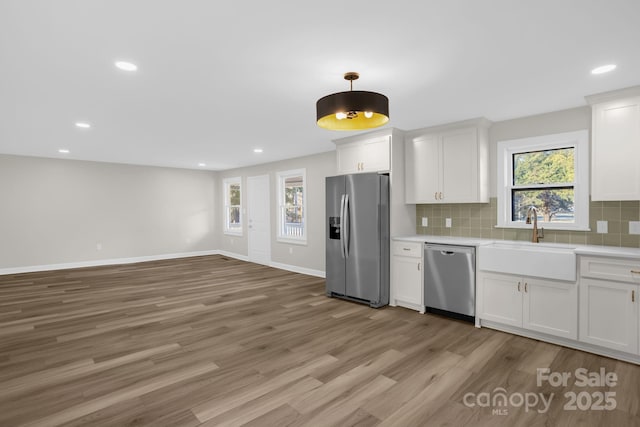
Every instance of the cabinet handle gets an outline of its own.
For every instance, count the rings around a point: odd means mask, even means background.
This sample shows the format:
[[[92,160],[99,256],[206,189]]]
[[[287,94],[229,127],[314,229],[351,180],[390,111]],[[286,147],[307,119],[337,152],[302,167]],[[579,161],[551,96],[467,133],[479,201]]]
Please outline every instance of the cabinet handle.
[[[522,291],[521,290],[521,282],[518,282],[517,287],[518,292]]]
[[[528,286],[527,282],[525,282],[524,286],[524,290],[526,294],[528,291]]]
[[[439,194],[439,199],[442,200],[443,199],[443,195],[441,191]]]
[[[438,200],[438,194],[436,191],[434,194],[434,199],[437,200]]]
[[[632,295],[632,302],[635,302],[635,290],[632,290],[631,297]]]
[[[419,262],[417,266],[419,268],[417,268],[420,272],[421,268],[421,263]]]
[[[640,274],[640,271],[636,270],[630,270],[630,273],[633,274]]]

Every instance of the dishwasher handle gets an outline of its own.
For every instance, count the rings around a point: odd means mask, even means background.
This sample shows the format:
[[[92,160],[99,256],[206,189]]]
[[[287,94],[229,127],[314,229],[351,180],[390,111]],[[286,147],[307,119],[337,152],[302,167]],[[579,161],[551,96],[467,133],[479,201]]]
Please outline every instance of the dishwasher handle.
[[[431,244],[427,243],[424,247],[425,252],[430,251],[438,252],[443,255],[450,256],[459,253],[471,254],[475,254],[475,247],[457,245],[437,244]]]

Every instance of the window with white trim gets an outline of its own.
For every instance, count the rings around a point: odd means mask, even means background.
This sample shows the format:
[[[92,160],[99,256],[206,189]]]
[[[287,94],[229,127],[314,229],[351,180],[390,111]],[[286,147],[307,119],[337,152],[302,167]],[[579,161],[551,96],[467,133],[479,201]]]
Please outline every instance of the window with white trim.
[[[538,215],[538,226],[550,229],[569,230],[589,230],[589,181],[588,130],[497,142],[498,185],[498,227],[531,228],[526,223],[527,210],[532,206],[536,208]]]
[[[306,173],[305,169],[277,172],[278,192],[278,230],[277,239],[283,241],[289,241],[293,243],[306,243],[306,181],[305,177]]]
[[[235,177],[233,178],[228,178],[223,180],[224,208],[224,234],[242,235],[242,215],[241,192],[241,177]]]

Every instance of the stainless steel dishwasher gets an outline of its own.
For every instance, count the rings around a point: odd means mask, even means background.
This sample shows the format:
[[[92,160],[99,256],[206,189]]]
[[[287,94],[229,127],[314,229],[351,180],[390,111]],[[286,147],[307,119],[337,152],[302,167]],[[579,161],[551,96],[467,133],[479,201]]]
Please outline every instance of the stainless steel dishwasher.
[[[442,245],[426,243],[424,251],[424,303],[426,310],[434,313],[441,314],[473,322],[475,318],[475,248],[467,246]]]

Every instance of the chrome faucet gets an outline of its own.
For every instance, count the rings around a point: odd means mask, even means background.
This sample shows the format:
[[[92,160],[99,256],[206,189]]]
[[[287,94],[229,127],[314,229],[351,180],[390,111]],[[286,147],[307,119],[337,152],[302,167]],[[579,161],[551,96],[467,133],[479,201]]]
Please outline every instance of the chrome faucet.
[[[544,230],[542,227],[539,233],[538,227],[537,220],[538,215],[536,206],[530,206],[527,211],[526,224],[531,224],[533,217],[532,242],[535,243],[539,243],[539,239],[544,237]]]

